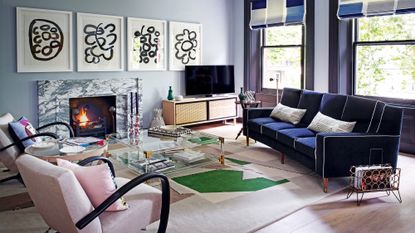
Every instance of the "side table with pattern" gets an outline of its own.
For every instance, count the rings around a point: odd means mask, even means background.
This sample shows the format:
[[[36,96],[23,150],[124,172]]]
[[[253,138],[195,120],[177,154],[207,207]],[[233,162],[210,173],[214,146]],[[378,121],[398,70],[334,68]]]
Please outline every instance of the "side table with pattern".
[[[235,104],[240,104],[243,110],[251,108],[260,107],[262,107],[262,102],[258,100],[253,100],[255,101],[235,101]],[[236,141],[238,138],[242,133],[244,129],[243,126],[238,133],[235,139]]]

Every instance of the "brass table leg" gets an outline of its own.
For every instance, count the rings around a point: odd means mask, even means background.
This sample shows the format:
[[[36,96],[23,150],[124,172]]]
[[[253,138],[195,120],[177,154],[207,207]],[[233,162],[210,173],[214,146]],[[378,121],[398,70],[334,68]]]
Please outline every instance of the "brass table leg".
[[[220,145],[220,149],[221,153],[220,151],[219,162],[222,164],[220,165],[225,165],[224,147],[224,139],[223,137],[219,137]]]

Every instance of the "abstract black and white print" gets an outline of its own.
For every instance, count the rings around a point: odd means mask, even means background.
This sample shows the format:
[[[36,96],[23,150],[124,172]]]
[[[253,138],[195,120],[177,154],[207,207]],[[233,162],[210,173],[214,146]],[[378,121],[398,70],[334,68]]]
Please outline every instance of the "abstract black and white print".
[[[106,24],[100,23],[96,25],[90,24],[85,25],[84,29],[85,37],[85,42],[86,46],[84,50],[84,58],[85,62],[90,63],[98,64],[104,60],[108,61],[112,59],[114,54],[114,45],[117,40],[117,34],[115,34],[116,28],[114,24],[110,23]]]
[[[49,10],[30,8],[16,7],[17,60],[17,72],[69,72],[73,70],[72,45],[72,12]]]
[[[41,61],[47,61],[55,58],[62,51],[64,40],[64,36],[62,31],[58,24],[50,20],[44,19],[33,19],[29,26],[29,41],[30,51],[34,59]]]
[[[191,23],[174,22],[170,22],[170,70],[184,70],[186,65],[201,65],[201,57],[202,37],[201,24]]]
[[[158,62],[158,55],[160,38],[160,31],[156,30],[154,26],[149,26],[143,25],[140,30],[134,31],[134,48],[133,50],[139,54],[139,63],[147,64],[151,62],[157,64]]]
[[[165,70],[165,41],[166,21],[160,20],[145,19],[129,17],[127,25],[128,34],[128,70],[132,71],[137,70]]]
[[[196,31],[192,31],[188,29],[183,29],[182,33],[176,35],[175,40],[176,38],[175,49],[175,55],[176,59],[180,60],[182,64],[187,65],[192,60],[196,60],[198,43],[198,36]]]
[[[123,17],[117,16],[102,15],[82,13],[77,13],[77,27],[78,35],[77,39],[78,47],[77,49],[78,53],[78,71],[119,71],[123,70],[123,21]]]

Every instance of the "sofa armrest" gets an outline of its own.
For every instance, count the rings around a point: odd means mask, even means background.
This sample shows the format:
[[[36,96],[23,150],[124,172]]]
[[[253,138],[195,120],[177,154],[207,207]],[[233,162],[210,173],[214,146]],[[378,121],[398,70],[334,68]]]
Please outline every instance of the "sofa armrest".
[[[250,109],[245,109],[246,113],[246,117],[247,119],[251,119],[265,117],[269,117],[271,113],[274,108],[248,108]]]
[[[324,178],[348,176],[349,174],[350,167],[354,165],[364,165],[386,163],[390,163],[395,169],[399,150],[399,145],[400,135],[382,135],[359,133],[319,133],[316,138],[315,165],[316,172]]]
[[[246,135],[246,127],[248,120],[258,118],[265,117],[269,117],[273,109],[274,108],[270,108],[266,107],[265,108],[261,107],[262,108],[252,108],[244,109],[243,112],[243,123],[244,135]]]

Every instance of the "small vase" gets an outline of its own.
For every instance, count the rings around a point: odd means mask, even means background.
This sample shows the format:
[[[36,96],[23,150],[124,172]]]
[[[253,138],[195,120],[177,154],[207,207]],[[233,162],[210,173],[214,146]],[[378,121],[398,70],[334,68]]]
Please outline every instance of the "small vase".
[[[244,95],[243,87],[241,87],[241,90],[239,95],[238,96],[240,101],[244,101],[246,98],[245,93]]]
[[[172,87],[170,85],[169,87],[167,99],[169,100],[173,100],[174,99]]]

